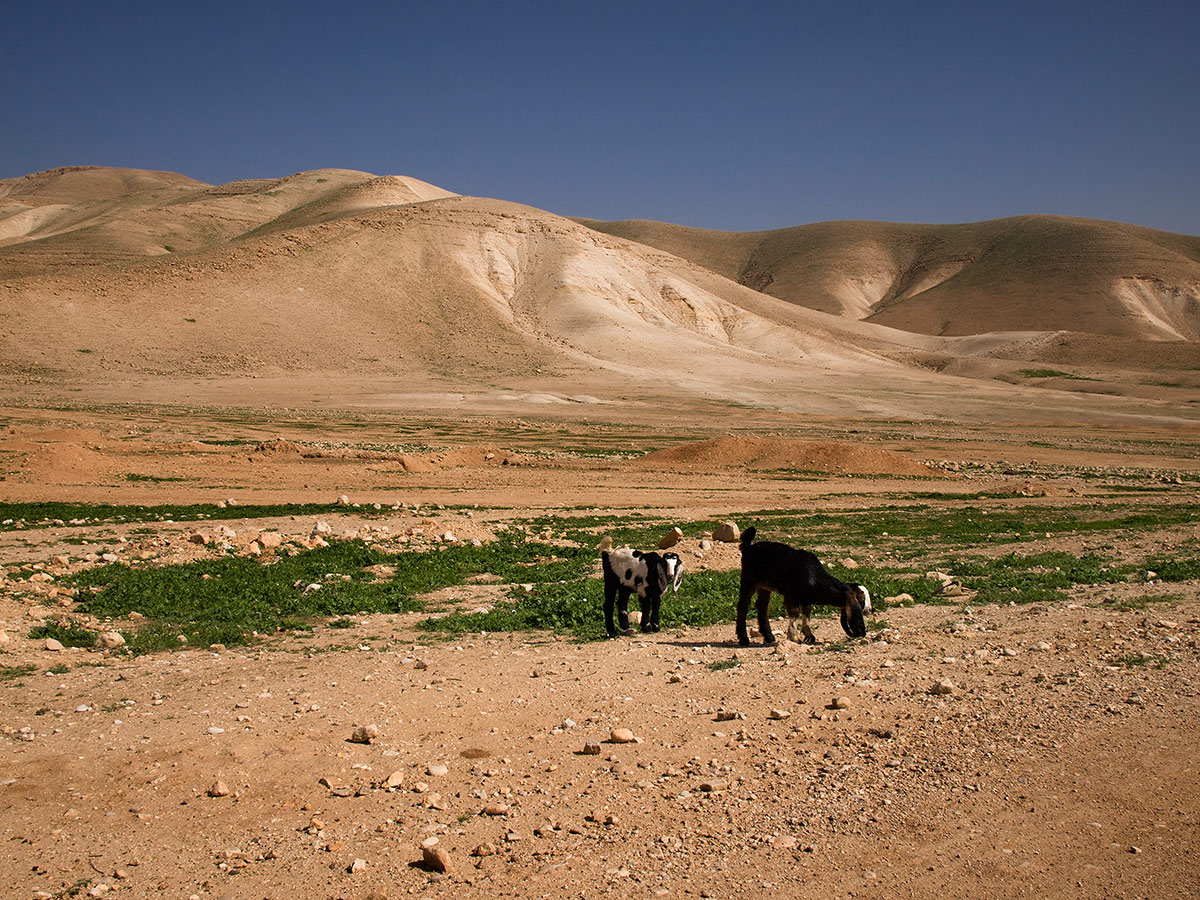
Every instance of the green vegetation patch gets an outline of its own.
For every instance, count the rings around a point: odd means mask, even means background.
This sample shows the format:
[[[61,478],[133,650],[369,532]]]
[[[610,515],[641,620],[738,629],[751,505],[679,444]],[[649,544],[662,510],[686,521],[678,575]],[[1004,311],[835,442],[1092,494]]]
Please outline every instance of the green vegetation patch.
[[[271,566],[246,558],[228,558],[163,567],[136,568],[115,564],[79,573],[74,582],[84,592],[94,592],[80,603],[81,609],[95,616],[118,618],[136,611],[150,620],[149,626],[124,634],[131,652],[139,652],[177,646],[180,633],[191,643],[237,645],[252,641],[255,635],[279,631],[297,619],[368,612],[401,612],[416,608],[402,583],[380,582],[365,568],[389,562],[389,555],[370,549],[361,541],[337,541],[326,547],[279,558]]]
[[[354,539],[264,560],[231,557],[163,567],[117,564],[92,569],[65,580],[79,589],[81,612],[116,619],[138,612],[147,619],[141,627],[123,632],[132,653],[178,647],[181,634],[189,645],[243,644],[279,630],[310,630],[313,619],[331,619],[333,627],[350,627],[352,615],[425,610],[418,596],[468,583],[476,575],[511,586],[507,598],[485,612],[460,612],[453,599],[417,626],[428,632],[446,634],[540,630],[569,634],[582,641],[603,638],[603,581],[595,576],[598,538],[609,534],[617,545],[652,547],[667,523],[659,517],[580,514],[537,517],[499,533],[495,541],[479,546],[459,544],[424,551],[386,552]],[[738,516],[746,524],[755,523],[762,537],[817,549],[835,577],[868,585],[876,612],[868,621],[878,630],[886,597],[908,594],[914,603],[961,604],[962,598],[941,596],[939,583],[923,576],[929,567],[951,572],[983,603],[1060,601],[1075,586],[1110,584],[1145,578],[1149,569],[1163,582],[1200,579],[1200,559],[1196,555],[1150,558],[1136,563],[1090,554],[1012,552],[998,558],[964,556],[961,552],[1063,532],[1150,531],[1200,518],[1195,503],[1137,508],[1095,506],[1024,506],[985,512],[972,505],[893,504],[841,512],[771,510]],[[679,594],[667,594],[661,608],[661,627],[709,626],[734,620],[739,571],[687,571]],[[835,561],[839,554],[867,547],[902,549],[913,558],[905,563],[844,568]],[[213,507],[191,508],[246,517],[253,511],[273,515],[324,512],[332,506],[308,505],[217,510]],[[45,631],[70,646],[90,646],[95,635],[81,628],[79,635]],[[181,507],[113,507],[126,517],[134,510],[179,518]],[[717,520],[676,523],[691,537],[715,528]],[[825,640],[842,637],[836,621],[832,627]],[[781,598],[774,596],[771,611],[781,614]],[[817,608],[818,616],[835,616],[835,611]]]
[[[727,659],[715,660],[707,664],[707,668],[711,671],[721,671],[736,668],[742,665],[741,661],[737,656],[733,656]]]
[[[212,504],[135,506],[106,504],[89,504],[58,502],[36,502],[26,503],[0,502],[0,530],[10,530],[27,527],[92,525],[108,522],[144,522],[228,520],[292,516],[318,516],[347,512],[346,507],[335,504],[292,504],[236,505],[220,508]],[[129,473],[125,480],[153,482],[185,480],[173,478],[160,478]],[[377,511],[370,507],[354,508],[355,515],[369,516],[390,513],[391,509]]]
[[[0,666],[0,682],[7,681],[15,681],[23,677],[36,673],[38,669],[37,665],[31,663],[29,664],[6,666]]]
[[[399,613],[421,608],[413,596],[464,583],[470,576],[491,573],[513,583],[578,578],[592,562],[592,551],[561,548],[529,540],[517,532],[505,532],[493,544],[477,547],[462,545],[424,552],[387,553],[358,540],[333,542],[327,546],[274,559],[269,565],[254,559],[232,557],[163,567],[133,567],[119,563],[82,572],[72,580],[84,596],[78,608],[97,617],[121,618],[135,611],[149,620],[145,626],[123,633],[132,653],[179,647],[182,634],[191,645],[221,643],[230,646],[252,642],[257,635],[307,627],[307,621],[316,617],[344,617],[358,613]],[[334,622],[351,624],[343,618]]]
[[[1022,377],[1032,379],[1059,378],[1078,380],[1096,381],[1097,379],[1057,370],[1051,369],[1022,369],[1017,372]]]
[[[28,634],[31,639],[39,640],[52,639],[58,640],[64,647],[91,648],[96,642],[96,633],[88,629],[68,621],[49,623],[32,628]]]

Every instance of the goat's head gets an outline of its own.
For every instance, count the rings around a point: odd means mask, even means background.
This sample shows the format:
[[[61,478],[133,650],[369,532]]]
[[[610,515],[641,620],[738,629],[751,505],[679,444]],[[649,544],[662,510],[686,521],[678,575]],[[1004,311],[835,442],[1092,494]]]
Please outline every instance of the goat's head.
[[[866,637],[866,628],[863,614],[871,612],[870,597],[869,591],[863,586],[859,584],[846,584],[841,613],[841,624],[846,634],[851,637]]]
[[[668,552],[661,555],[662,576],[662,592],[666,591],[669,586],[676,593],[681,585],[683,573],[683,562],[677,554]]]

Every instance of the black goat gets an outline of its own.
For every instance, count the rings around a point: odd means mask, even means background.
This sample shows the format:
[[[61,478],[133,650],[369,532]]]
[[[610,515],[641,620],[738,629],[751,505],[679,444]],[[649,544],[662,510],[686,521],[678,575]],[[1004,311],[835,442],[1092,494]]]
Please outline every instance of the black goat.
[[[757,593],[757,610],[758,626],[765,644],[775,643],[768,613],[771,591],[781,594],[789,617],[788,639],[797,642],[796,620],[802,616],[801,628],[805,643],[814,644],[816,640],[809,623],[812,605],[834,606],[840,609],[842,628],[850,637],[865,637],[866,628],[863,616],[871,611],[870,594],[864,586],[854,583],[844,583],[829,574],[813,553],[781,543],[768,541],[753,543],[757,529],[750,527],[742,533],[740,543],[742,558],[736,629],[739,644],[746,647],[750,644],[746,623],[751,596]]]
[[[628,600],[632,593],[638,593],[641,610],[641,631],[646,632],[658,632],[661,597],[669,587],[677,592],[682,578],[682,562],[676,553],[645,552],[623,548],[615,550],[607,550],[601,553],[605,597],[604,604],[606,631],[611,638],[618,634],[614,621],[614,600],[618,600],[618,622],[621,633],[630,634]]]

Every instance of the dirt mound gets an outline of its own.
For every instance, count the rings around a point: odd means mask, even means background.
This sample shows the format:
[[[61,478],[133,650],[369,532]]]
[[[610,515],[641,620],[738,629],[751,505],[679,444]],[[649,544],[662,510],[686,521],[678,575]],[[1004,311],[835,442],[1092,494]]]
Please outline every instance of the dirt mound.
[[[830,473],[902,475],[938,475],[937,470],[894,451],[845,443],[811,442],[791,439],[730,436],[675,447],[650,453],[633,462],[639,467],[690,466],[718,469],[743,468],[760,470],[789,469]]]
[[[273,458],[301,458],[306,452],[300,445],[288,440],[276,439],[259,443],[254,448],[253,453],[257,456],[263,456]]]

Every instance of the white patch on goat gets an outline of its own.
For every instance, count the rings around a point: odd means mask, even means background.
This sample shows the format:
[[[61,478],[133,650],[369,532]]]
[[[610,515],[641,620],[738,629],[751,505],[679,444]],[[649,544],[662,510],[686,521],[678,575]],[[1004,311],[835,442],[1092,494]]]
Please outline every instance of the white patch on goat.
[[[857,585],[857,588],[863,601],[863,609],[864,613],[872,613],[870,592],[864,585]]]
[[[649,573],[647,565],[639,552],[626,548],[611,551],[609,557],[612,570],[622,584],[637,593],[639,597],[645,597],[647,578]]]

